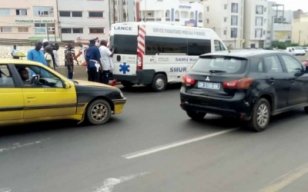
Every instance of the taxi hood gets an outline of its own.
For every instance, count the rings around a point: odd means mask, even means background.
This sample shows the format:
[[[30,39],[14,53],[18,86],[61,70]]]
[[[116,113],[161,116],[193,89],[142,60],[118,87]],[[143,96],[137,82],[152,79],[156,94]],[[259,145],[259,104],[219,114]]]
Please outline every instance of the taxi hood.
[[[91,87],[96,88],[108,88],[116,90],[117,88],[112,86],[101,83],[94,82],[82,80],[73,80],[74,84],[77,86]]]

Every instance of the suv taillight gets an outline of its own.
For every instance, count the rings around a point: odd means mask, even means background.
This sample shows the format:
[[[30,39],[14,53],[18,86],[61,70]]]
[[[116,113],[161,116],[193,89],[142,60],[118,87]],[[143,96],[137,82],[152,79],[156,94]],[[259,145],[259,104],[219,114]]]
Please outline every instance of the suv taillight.
[[[248,89],[251,85],[253,81],[253,79],[249,78],[243,78],[243,79],[228,81],[223,82],[223,87],[226,89]]]
[[[196,80],[191,77],[188,75],[184,75],[182,79],[182,82],[185,86],[190,87],[195,85],[196,84]]]

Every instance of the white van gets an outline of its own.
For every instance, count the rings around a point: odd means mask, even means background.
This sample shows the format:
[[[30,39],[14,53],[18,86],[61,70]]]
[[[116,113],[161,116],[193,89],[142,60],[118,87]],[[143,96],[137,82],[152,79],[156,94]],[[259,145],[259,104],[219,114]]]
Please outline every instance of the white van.
[[[110,45],[115,51],[113,59],[115,67],[113,76],[125,86],[131,86],[134,84],[141,84],[152,87],[156,91],[163,91],[166,87],[167,83],[180,82],[183,74],[195,63],[201,54],[226,50],[227,48],[218,36],[212,29],[180,26],[159,23],[137,22],[130,22],[126,23],[117,23],[112,25],[110,36]]]
[[[286,52],[290,53],[291,54],[296,56],[300,55],[301,56],[305,56],[306,52],[306,50],[302,47],[298,47],[299,46],[295,47],[288,47],[286,48]]]

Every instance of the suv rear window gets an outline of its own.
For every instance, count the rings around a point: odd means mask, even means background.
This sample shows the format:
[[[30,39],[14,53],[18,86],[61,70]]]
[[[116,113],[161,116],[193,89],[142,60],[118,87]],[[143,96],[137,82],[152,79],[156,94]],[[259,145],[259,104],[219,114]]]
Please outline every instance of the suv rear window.
[[[245,72],[247,61],[246,59],[235,58],[231,57],[207,57],[203,58],[200,58],[195,65],[194,64],[191,70],[194,72],[211,73],[219,73],[236,74],[240,74]]]

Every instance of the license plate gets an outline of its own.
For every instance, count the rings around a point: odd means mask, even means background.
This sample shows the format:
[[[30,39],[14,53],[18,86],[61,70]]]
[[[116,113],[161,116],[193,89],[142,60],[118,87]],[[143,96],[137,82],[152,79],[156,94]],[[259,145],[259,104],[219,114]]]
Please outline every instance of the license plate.
[[[115,104],[114,112],[115,114],[119,114],[122,113],[124,105],[124,104],[117,103],[119,104]]]
[[[197,85],[199,87],[197,88],[211,89],[215,90],[219,90],[221,85],[220,84],[220,83],[205,82],[201,82],[199,81]]]

